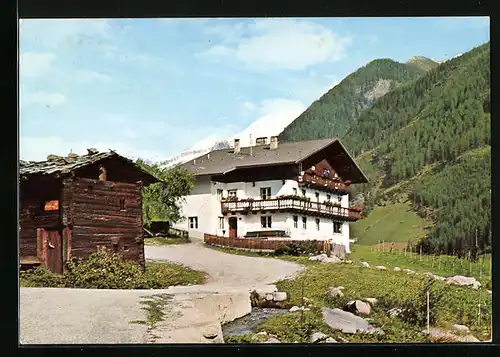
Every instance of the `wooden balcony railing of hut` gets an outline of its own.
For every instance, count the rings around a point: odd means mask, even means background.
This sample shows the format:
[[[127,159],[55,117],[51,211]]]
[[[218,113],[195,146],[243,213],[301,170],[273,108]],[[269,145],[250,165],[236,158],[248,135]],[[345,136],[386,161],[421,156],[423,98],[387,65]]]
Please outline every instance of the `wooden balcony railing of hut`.
[[[319,176],[313,173],[308,172],[304,172],[304,174],[297,177],[297,179],[299,186],[304,186],[321,188],[344,194],[348,193],[350,189],[350,181],[343,182],[339,179],[332,179]]]
[[[281,211],[292,211],[301,212],[313,215],[338,219],[348,221],[355,221],[361,219],[361,213],[358,208],[353,209],[342,207],[337,204],[324,202],[315,202],[296,196],[283,196],[261,200],[244,199],[236,201],[221,201],[221,208],[222,214],[233,213],[238,213],[247,214],[251,212],[276,210]]]

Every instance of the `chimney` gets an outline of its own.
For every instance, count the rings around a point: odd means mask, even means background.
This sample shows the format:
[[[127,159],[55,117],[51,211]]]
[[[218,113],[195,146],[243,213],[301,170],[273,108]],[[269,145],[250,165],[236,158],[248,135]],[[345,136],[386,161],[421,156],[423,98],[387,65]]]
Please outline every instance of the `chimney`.
[[[267,137],[258,137],[256,140],[256,145],[266,145],[267,143]]]
[[[239,154],[240,152],[240,139],[234,139],[234,152],[235,154]]]
[[[269,149],[274,150],[278,148],[278,137],[276,136],[271,136],[270,140],[270,144]]]

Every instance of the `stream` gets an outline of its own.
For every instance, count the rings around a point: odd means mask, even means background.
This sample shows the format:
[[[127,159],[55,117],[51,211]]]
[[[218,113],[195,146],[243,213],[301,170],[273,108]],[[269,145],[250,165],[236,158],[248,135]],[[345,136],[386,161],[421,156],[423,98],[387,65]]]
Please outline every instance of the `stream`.
[[[222,326],[223,336],[237,336],[249,334],[253,333],[252,328],[266,319],[272,316],[284,313],[288,313],[288,309],[270,308],[263,308],[255,307],[251,309],[251,313],[245,316],[223,325]]]

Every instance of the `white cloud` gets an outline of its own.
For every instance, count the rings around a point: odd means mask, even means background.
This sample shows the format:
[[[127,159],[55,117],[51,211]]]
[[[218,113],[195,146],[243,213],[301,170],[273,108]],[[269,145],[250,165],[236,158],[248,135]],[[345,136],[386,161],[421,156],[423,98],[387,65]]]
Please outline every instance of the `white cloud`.
[[[67,101],[63,94],[56,92],[51,93],[43,91],[39,91],[29,94],[27,97],[26,102],[35,104],[44,105],[48,107],[53,106],[58,106],[63,104]]]
[[[20,54],[19,72],[21,76],[33,77],[38,76],[45,74],[51,70],[54,61],[56,57],[55,54],[47,52],[25,52]]]
[[[86,84],[88,83],[103,82],[107,83],[112,81],[113,79],[109,76],[103,73],[101,73],[97,71],[86,69],[78,69],[72,76],[72,77],[77,83]]]
[[[306,20],[278,19],[262,19],[257,21],[245,28],[241,25],[234,25],[232,30],[222,25],[207,31],[212,34],[220,36],[222,44],[216,44],[203,54],[215,59],[235,59],[245,64],[249,69],[258,70],[283,69],[300,70],[327,61],[333,62],[341,59],[345,56],[347,47],[352,43],[352,38],[339,36],[324,26]]]
[[[110,26],[108,20],[102,19],[25,19],[20,30],[20,43],[26,42],[49,48],[58,48],[65,45],[79,45],[92,38],[110,38]]]

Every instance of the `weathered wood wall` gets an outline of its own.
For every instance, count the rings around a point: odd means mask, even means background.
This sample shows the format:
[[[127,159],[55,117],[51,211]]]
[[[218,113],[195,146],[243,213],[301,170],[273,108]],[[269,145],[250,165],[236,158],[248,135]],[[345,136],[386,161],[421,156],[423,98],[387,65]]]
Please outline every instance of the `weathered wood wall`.
[[[138,183],[131,184],[80,178],[65,179],[63,191],[63,222],[71,227],[71,257],[82,257],[96,251],[98,246],[104,246],[122,254],[124,258],[136,261],[144,266],[144,246],[142,226],[142,200],[141,191],[142,185]]]
[[[20,187],[20,212],[19,223],[20,227],[19,236],[20,257],[37,257],[37,235],[36,228],[57,228],[61,226],[61,221],[59,211],[53,211],[43,212],[44,203],[47,201],[60,199],[60,189],[62,185],[60,180],[40,178],[35,180],[21,181]]]

